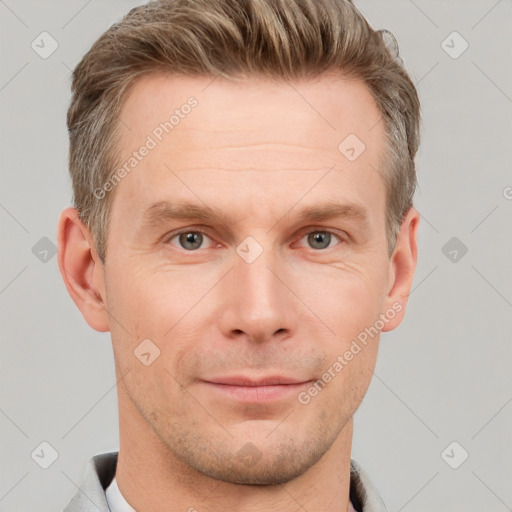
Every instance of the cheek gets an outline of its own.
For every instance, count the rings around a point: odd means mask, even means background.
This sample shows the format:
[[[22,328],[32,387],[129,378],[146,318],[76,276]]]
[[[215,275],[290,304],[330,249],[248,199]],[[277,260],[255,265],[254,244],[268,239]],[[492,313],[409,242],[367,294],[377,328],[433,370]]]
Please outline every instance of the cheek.
[[[185,316],[187,312],[196,305],[201,297],[208,289],[208,276],[201,276],[201,280],[197,279],[196,275],[176,269],[169,270],[131,266],[113,274],[109,288],[109,307],[133,338],[142,339],[149,338],[162,339]]]
[[[177,370],[175,362],[180,352],[185,350],[189,340],[182,336],[175,336],[187,319],[186,314],[193,302],[197,302],[197,295],[181,279],[173,277],[170,272],[156,273],[143,273],[140,268],[132,268],[111,277],[109,289],[110,293],[108,308],[115,320],[111,321],[111,330],[115,364],[127,393],[148,421],[155,421],[167,404],[172,403],[177,409],[186,397],[182,391],[182,386],[187,384]]]
[[[325,361],[319,381],[311,391],[312,395],[305,396],[306,401],[315,395],[322,396],[317,405],[343,403],[343,411],[355,410],[365,394],[371,380],[377,356],[380,333],[375,327],[382,308],[386,280],[383,268],[376,265],[371,269],[353,266],[342,269],[325,269],[300,280],[300,295],[308,298],[307,303],[313,314],[304,323],[304,329],[311,329],[310,334],[322,347],[325,357]],[[325,330],[325,335],[318,336],[319,321],[316,317],[320,318],[323,325],[328,326],[329,330]]]
[[[363,342],[356,337],[347,337],[349,341],[332,344],[327,350],[326,363],[316,381],[298,397],[298,402],[304,406],[311,404],[310,413],[314,415],[319,410],[325,410],[328,417],[340,419],[342,424],[352,416],[363,399],[367,391],[372,378],[378,351],[379,336],[369,337]]]
[[[340,350],[361,332],[375,324],[384,302],[386,280],[383,272],[361,267],[349,266],[342,269],[332,267],[321,269],[317,272],[302,272],[300,276],[295,276],[297,295],[302,298],[317,319],[314,323],[318,325],[318,319],[320,319],[333,339],[336,346]]]
[[[203,299],[218,279],[214,273],[202,273],[199,280],[196,273],[179,269],[167,270],[158,269],[146,270],[138,266],[110,276],[107,294],[109,299],[107,307],[112,315],[111,330],[115,360],[122,375],[128,371],[143,372],[155,384],[157,378],[166,380],[159,389],[169,388],[169,378],[173,387],[178,385],[173,379],[186,386],[191,364],[183,368],[182,358],[186,355],[196,361],[196,347],[202,331],[210,327],[215,318],[208,310],[208,301]],[[150,366],[154,371],[149,371],[139,359],[154,359]],[[149,356],[139,357],[148,352]]]
[[[146,360],[157,360],[160,344],[159,340],[163,327],[158,324],[158,318],[163,318],[160,306],[159,290],[153,286],[148,286],[147,281],[136,269],[121,264],[109,272],[106,279],[107,305],[111,320],[110,327],[116,365],[123,375],[128,369],[137,370],[144,365],[142,361]],[[141,356],[149,353],[149,356]]]

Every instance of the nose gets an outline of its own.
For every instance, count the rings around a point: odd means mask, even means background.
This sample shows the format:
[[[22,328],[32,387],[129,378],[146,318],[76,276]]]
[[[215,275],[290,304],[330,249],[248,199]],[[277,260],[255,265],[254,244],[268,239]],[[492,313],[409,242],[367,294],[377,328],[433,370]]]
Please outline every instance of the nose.
[[[285,339],[291,336],[296,329],[298,301],[293,295],[292,288],[288,283],[290,278],[284,265],[274,251],[265,248],[255,261],[247,260],[235,253],[233,269],[224,281],[223,295],[224,299],[221,307],[220,328],[224,336],[231,338],[248,339],[254,343],[261,343],[271,339]]]

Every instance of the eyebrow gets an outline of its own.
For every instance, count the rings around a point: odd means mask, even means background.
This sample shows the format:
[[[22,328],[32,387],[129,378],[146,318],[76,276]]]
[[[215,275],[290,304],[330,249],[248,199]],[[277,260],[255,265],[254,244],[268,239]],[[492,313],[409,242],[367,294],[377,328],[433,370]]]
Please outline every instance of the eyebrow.
[[[214,207],[186,202],[179,202],[173,203],[165,200],[154,203],[144,212],[141,227],[143,230],[158,226],[162,223],[171,220],[206,220],[211,221],[215,219],[226,225],[233,223],[233,219],[228,214]],[[327,220],[335,218],[343,218],[357,221],[364,225],[368,223],[369,216],[366,208],[354,203],[341,203],[333,201],[329,201],[322,204],[303,208],[298,212],[297,217],[299,221],[318,221]],[[290,218],[295,208],[291,208],[279,221]]]

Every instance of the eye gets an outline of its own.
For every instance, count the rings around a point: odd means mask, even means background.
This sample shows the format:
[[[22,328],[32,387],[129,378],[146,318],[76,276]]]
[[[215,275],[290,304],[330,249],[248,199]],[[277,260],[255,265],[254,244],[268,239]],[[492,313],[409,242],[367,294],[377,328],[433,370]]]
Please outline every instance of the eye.
[[[168,241],[174,245],[177,245],[171,241],[177,238],[178,247],[182,248],[188,251],[193,251],[200,248],[202,244],[205,239],[209,239],[205,232],[197,230],[184,230],[173,235]]]
[[[171,244],[188,251],[194,251],[201,248],[206,239],[212,241],[208,235],[204,231],[198,230],[192,230],[183,230],[174,234],[168,240]],[[314,230],[306,233],[301,239],[302,241],[305,237],[309,246],[314,249],[319,250],[324,250],[333,246],[336,240],[341,241],[343,240],[337,235],[330,231],[322,230]]]
[[[331,242],[336,240],[341,241],[341,238],[337,235],[329,231],[319,230],[307,232],[304,238],[307,238],[307,242],[311,248],[319,250],[323,250],[331,247]]]

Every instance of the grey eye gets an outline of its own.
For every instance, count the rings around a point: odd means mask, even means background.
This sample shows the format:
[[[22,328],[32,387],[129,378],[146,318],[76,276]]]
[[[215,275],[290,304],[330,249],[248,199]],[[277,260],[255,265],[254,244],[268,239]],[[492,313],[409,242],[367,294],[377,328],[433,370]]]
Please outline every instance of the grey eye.
[[[202,245],[203,239],[203,234],[199,232],[189,231],[191,232],[186,232],[179,234],[179,242],[181,246],[185,249],[189,250],[193,250],[198,248]]]
[[[310,246],[316,249],[323,249],[327,248],[330,244],[331,240],[331,233],[322,231],[311,232],[308,236],[308,242]]]

